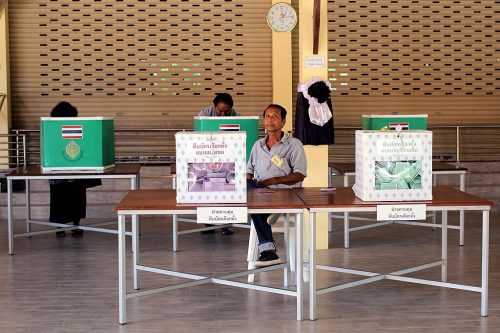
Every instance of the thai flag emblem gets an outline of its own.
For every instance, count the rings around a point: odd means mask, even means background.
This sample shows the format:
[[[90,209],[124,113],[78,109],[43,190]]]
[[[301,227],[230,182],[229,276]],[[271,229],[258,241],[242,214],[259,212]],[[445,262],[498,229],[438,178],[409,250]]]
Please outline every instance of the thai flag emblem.
[[[219,131],[240,131],[240,125],[238,124],[220,124],[219,127]]]
[[[81,125],[64,125],[62,126],[61,127],[62,135],[62,139],[83,139],[83,126]]]
[[[403,130],[408,130],[409,128],[409,123],[407,122],[403,122],[401,123],[390,123],[389,125],[389,129],[392,130],[400,131]]]

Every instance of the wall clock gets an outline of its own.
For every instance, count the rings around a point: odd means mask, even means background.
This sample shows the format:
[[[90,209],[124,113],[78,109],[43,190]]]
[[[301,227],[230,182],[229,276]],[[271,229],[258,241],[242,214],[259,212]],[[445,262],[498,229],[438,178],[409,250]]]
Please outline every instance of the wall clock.
[[[278,32],[288,32],[292,30],[296,26],[298,18],[295,10],[289,3],[280,2],[273,5],[269,10],[267,16],[267,22],[271,29]]]

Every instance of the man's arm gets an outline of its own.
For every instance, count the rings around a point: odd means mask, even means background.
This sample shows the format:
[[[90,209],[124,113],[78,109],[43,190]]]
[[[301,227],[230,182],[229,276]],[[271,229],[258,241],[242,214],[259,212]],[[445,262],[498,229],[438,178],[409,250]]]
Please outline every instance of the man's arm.
[[[303,146],[298,140],[294,140],[292,144],[296,145],[293,150],[295,152],[288,156],[293,172],[285,176],[272,177],[257,183],[259,184],[257,185],[269,187],[268,186],[281,184],[288,185],[294,185],[301,182],[305,179],[307,172],[307,160],[305,154]]]
[[[305,176],[301,173],[297,172],[293,172],[288,175],[285,176],[273,177],[257,182],[258,185],[266,187],[273,185],[283,184],[288,185],[293,185],[304,180]],[[250,174],[247,174],[247,180],[249,175]]]

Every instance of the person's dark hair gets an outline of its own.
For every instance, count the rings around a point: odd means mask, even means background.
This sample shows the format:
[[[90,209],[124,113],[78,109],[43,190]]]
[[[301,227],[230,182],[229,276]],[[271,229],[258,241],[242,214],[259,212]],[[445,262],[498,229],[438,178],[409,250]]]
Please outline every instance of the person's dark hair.
[[[308,94],[313,97],[317,99],[319,103],[323,103],[327,101],[330,97],[330,93],[331,93],[330,89],[324,81],[318,81],[309,86],[308,90]]]
[[[52,109],[51,113],[51,117],[77,117],[78,113],[77,109],[68,102],[63,101],[59,103]]]
[[[226,93],[217,93],[216,96],[213,101],[214,106],[216,106],[221,102],[225,104],[230,106],[232,108],[234,103],[232,98],[231,95],[230,95]]]
[[[265,117],[265,113],[267,109],[272,108],[276,108],[280,110],[281,118],[282,120],[286,119],[287,111],[283,106],[276,104],[269,104],[265,109],[263,112],[263,117]]]

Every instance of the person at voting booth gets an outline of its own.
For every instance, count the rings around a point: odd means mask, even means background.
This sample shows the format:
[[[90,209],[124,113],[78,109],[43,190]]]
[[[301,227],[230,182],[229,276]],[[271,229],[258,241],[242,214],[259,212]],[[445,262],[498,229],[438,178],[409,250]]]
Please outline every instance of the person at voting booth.
[[[239,113],[236,112],[233,107],[234,104],[231,95],[226,93],[217,93],[213,101],[214,106],[204,108],[199,112],[198,116],[206,116],[210,117],[219,116],[239,116]]]
[[[267,133],[265,137],[257,141],[253,146],[247,166],[247,188],[264,187],[277,188],[298,187],[307,175],[307,161],[303,145],[299,140],[291,137],[282,131],[286,121],[287,110],[278,104],[271,104],[265,110],[263,114],[264,120],[264,125]],[[255,227],[259,242],[259,257],[255,267],[260,267],[272,265],[280,263],[273,238],[271,225],[267,221],[270,214],[250,214]]]
[[[73,223],[73,225],[79,225],[81,219],[86,217],[86,189],[92,187],[102,185],[101,179],[86,179],[75,180],[49,179],[50,193],[50,212],[49,221],[56,223]],[[77,117],[78,111],[74,106],[67,102],[60,102],[51,110],[51,117]],[[79,229],[74,229],[71,236],[79,238],[83,236],[83,230]],[[56,232],[56,237],[65,237],[65,231],[60,231]]]
[[[226,93],[217,93],[213,101],[213,106],[204,108],[199,112],[198,116],[218,117],[223,116],[239,116],[239,114],[235,111],[233,107],[234,103],[231,95]],[[234,231],[227,227],[221,229],[223,235],[233,235]],[[215,234],[214,228],[209,230],[202,231],[202,234]],[[210,226],[209,224],[205,226]]]

